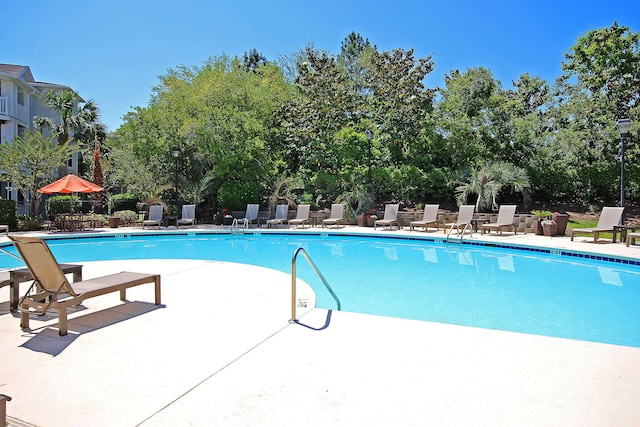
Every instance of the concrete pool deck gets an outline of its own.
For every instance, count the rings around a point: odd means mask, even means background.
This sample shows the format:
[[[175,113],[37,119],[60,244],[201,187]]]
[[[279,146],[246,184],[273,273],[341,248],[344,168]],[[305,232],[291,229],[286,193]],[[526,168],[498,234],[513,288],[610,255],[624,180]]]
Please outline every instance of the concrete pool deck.
[[[290,275],[247,265],[210,261],[146,260],[85,262],[84,278],[125,270],[162,274],[162,307],[153,306],[153,285],[144,285],[128,290],[128,303],[122,305],[116,293],[88,300],[70,316],[68,336],[58,337],[56,316],[31,317],[31,331],[20,330],[18,314],[9,312],[9,287],[0,288],[0,337],[3,361],[0,365],[0,392],[13,398],[7,405],[9,425],[70,426],[266,425],[271,426],[315,425],[368,426],[408,425],[565,426],[636,426],[640,417],[640,348],[635,348],[427,322],[315,309],[313,291],[298,281],[298,298],[308,300],[308,308],[299,308],[300,324],[290,324]],[[482,236],[476,232],[470,239],[571,249],[640,259],[640,246],[627,248],[622,243],[586,243],[587,238],[549,237],[528,235]],[[377,230],[384,234],[443,235],[434,233]],[[373,229],[345,227],[344,231],[369,232]]]

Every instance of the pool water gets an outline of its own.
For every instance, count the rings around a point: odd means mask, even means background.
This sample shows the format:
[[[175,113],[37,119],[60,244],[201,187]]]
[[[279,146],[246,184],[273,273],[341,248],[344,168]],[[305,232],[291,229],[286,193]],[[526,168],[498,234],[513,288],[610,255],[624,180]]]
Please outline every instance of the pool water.
[[[640,266],[512,249],[416,240],[336,235],[270,234],[198,234],[192,235],[133,236],[116,238],[48,240],[49,246],[59,262],[76,262],[110,259],[207,259],[252,264],[291,273],[291,258],[296,248],[304,247],[336,293],[346,311],[478,327],[629,346],[640,347]],[[304,259],[298,257],[298,276],[314,288],[318,307],[334,309],[336,304]],[[0,254],[0,267],[16,266],[18,261]]]

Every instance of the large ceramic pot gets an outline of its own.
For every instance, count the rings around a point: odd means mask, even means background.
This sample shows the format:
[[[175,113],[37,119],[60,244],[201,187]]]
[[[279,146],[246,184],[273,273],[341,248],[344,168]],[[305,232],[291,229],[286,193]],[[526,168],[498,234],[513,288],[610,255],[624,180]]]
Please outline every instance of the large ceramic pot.
[[[556,223],[552,223],[554,224],[545,224],[542,226],[543,230],[543,234],[546,236],[555,236],[557,233],[557,229],[558,227]]]
[[[532,224],[532,229],[535,235],[543,235],[543,228],[541,222],[542,220],[538,218],[535,218]]]
[[[552,218],[557,224],[557,235],[561,235],[561,236],[565,235],[567,224],[568,224],[569,216],[568,214],[557,213],[553,213],[555,214],[552,214]]]

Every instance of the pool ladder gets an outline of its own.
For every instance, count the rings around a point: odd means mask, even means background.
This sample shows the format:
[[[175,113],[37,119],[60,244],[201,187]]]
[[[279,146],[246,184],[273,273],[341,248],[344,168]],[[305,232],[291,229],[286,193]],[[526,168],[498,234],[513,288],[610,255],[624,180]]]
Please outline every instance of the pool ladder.
[[[461,233],[459,230],[460,229],[456,227],[457,233],[459,236],[461,242],[463,240],[464,234],[467,230],[468,228],[471,232],[472,231],[470,223],[467,223]],[[449,242],[451,234],[454,229],[454,226],[452,226],[447,233],[446,242]]]
[[[293,323],[297,322],[296,313],[297,300],[296,299],[296,295],[297,273],[296,275],[297,258],[298,254],[302,254],[331,295],[337,304],[337,310],[341,311],[341,303],[337,296],[324,277],[310,257],[306,250],[300,246],[295,251],[292,257],[291,289],[291,318],[289,322]]]

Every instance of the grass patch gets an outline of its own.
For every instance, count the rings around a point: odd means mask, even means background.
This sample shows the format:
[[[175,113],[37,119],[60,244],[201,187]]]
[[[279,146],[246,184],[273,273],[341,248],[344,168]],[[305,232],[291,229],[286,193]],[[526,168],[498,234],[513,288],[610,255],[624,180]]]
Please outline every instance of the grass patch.
[[[591,220],[569,220],[567,226],[569,228],[592,228],[596,226],[597,225],[597,221]]]
[[[597,221],[591,220],[569,220],[567,226],[567,230],[575,228],[593,228],[597,226]],[[605,238],[612,239],[612,233],[608,232],[604,232],[599,234],[600,238]],[[587,237],[588,235],[582,235]]]

